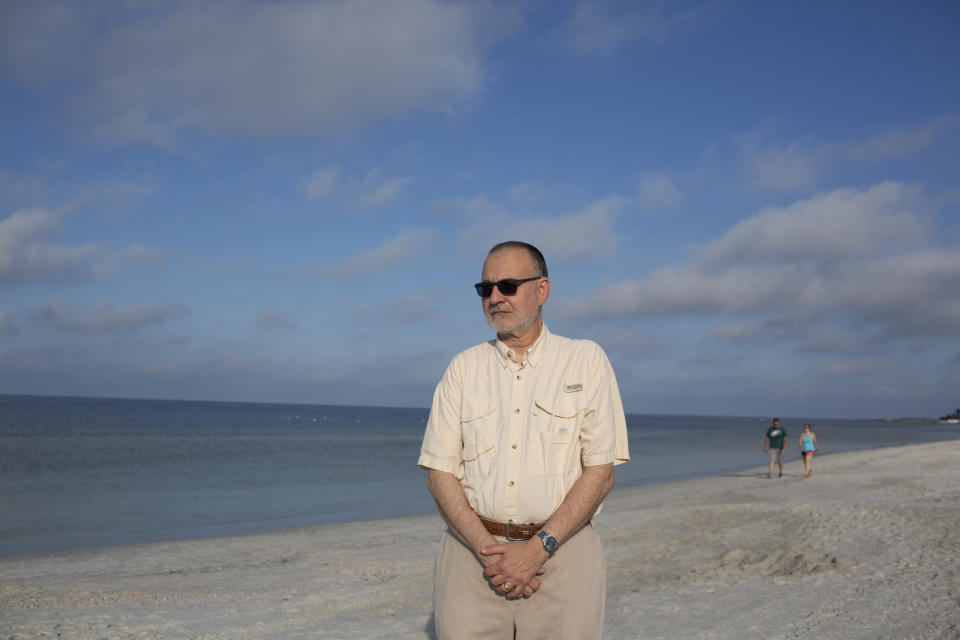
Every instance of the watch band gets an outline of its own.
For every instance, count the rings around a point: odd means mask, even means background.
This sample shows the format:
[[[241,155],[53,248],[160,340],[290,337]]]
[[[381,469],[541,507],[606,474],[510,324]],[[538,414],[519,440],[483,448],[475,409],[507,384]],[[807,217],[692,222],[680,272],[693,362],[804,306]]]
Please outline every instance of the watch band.
[[[560,545],[557,539],[545,531],[542,530],[537,532],[536,536],[539,538],[543,546],[544,550],[548,552],[549,556],[552,557]]]

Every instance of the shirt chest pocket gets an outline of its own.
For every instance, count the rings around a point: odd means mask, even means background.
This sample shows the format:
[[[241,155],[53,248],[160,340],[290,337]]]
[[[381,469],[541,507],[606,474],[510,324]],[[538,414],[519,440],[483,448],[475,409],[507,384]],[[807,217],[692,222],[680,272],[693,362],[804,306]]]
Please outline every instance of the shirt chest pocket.
[[[578,462],[578,432],[580,417],[584,410],[580,396],[560,396],[548,398],[536,398],[533,416],[533,428],[529,434],[526,460],[528,473],[532,475],[559,475],[574,471]]]
[[[461,410],[461,434],[463,445],[462,457],[465,477],[480,477],[489,475],[495,455],[496,441],[496,402],[490,398],[468,398],[463,399]]]

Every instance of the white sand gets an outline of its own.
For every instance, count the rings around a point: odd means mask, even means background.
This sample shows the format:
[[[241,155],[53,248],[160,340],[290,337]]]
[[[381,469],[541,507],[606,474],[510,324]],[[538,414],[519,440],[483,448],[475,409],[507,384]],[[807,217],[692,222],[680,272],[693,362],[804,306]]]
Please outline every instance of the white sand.
[[[762,470],[661,485],[614,490],[596,523],[605,541],[609,570],[606,639],[646,638],[960,638],[960,440],[948,442],[818,457],[813,477],[803,480],[801,463],[789,462],[785,478],[768,480]],[[433,556],[444,525],[437,515],[305,528],[255,535],[112,548],[0,560],[0,640],[30,638],[297,639],[432,638],[431,601]]]

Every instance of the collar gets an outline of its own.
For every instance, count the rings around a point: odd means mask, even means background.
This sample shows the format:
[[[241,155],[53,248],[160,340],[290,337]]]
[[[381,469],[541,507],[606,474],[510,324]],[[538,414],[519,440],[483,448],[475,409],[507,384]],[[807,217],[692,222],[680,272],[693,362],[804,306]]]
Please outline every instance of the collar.
[[[528,348],[524,354],[522,362],[518,363],[513,359],[514,350],[499,339],[495,339],[494,343],[498,356],[502,366],[506,367],[511,364],[516,364],[521,365],[528,363],[535,368],[541,358],[550,332],[544,322],[540,334],[535,342]]]

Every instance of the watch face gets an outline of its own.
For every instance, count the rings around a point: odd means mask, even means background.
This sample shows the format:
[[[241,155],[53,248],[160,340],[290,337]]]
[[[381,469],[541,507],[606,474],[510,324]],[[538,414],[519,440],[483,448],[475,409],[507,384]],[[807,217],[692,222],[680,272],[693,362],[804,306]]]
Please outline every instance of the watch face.
[[[538,533],[544,548],[548,553],[553,554],[557,550],[558,546],[558,541],[552,536],[542,531]]]

